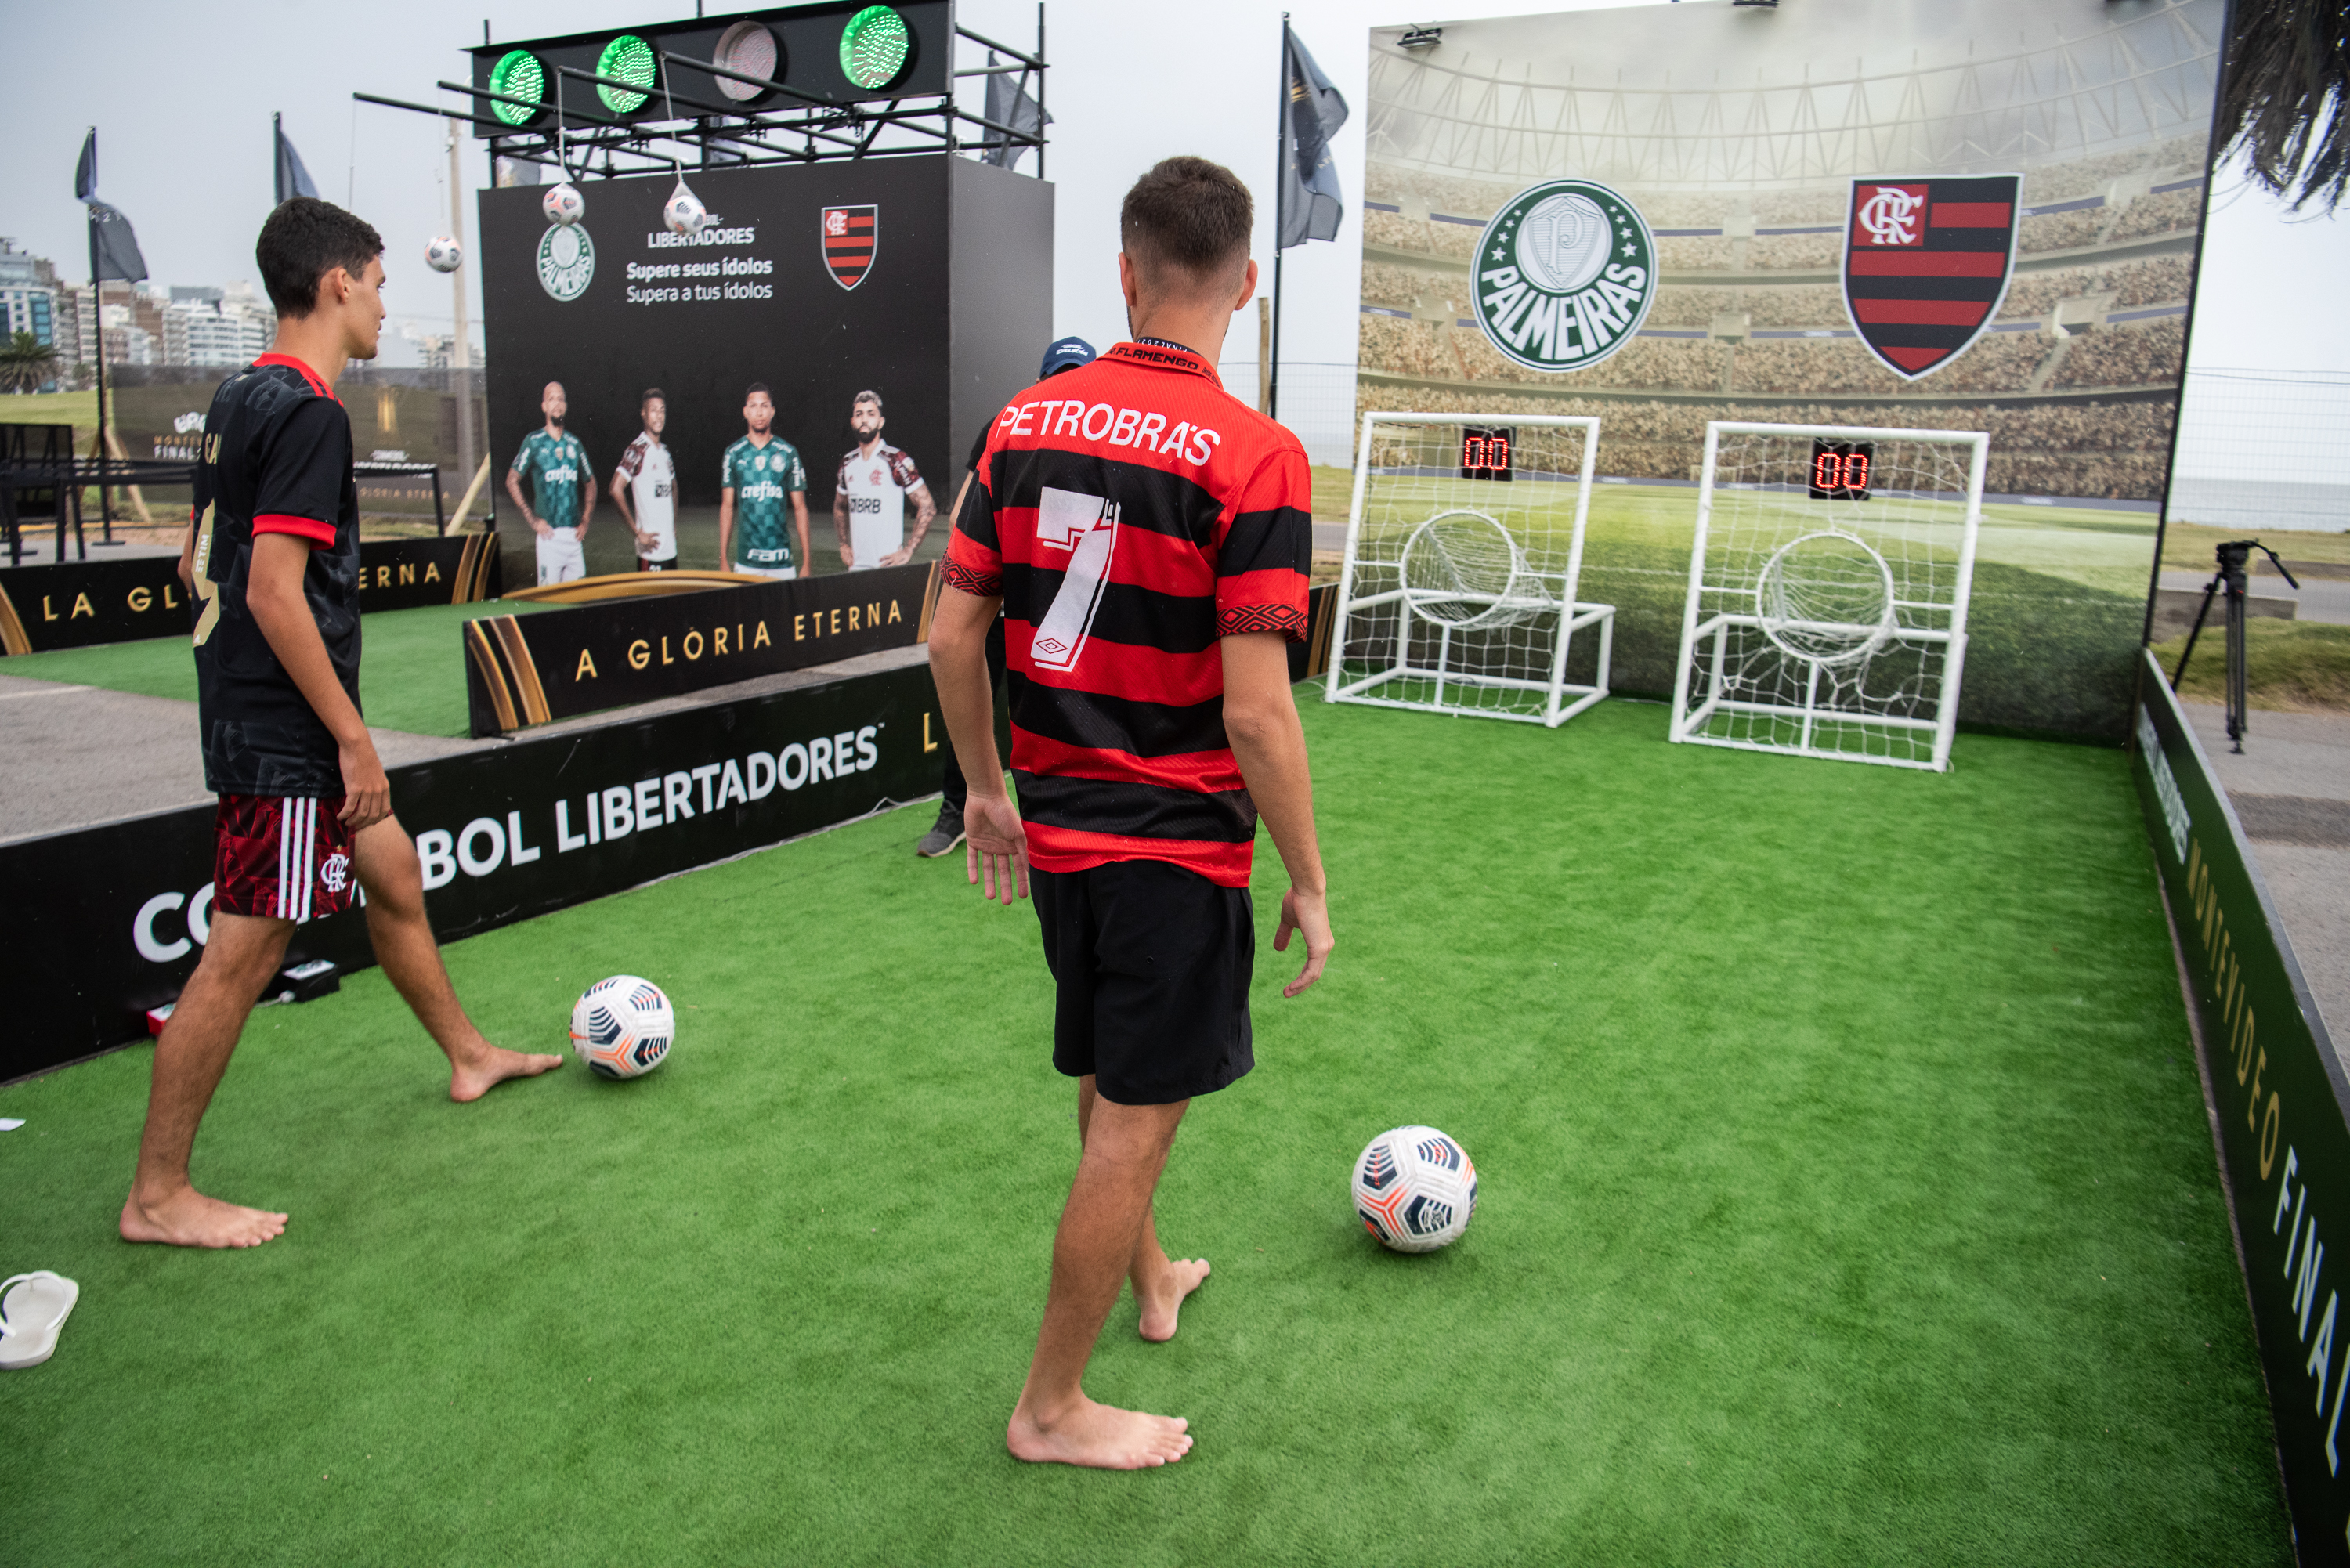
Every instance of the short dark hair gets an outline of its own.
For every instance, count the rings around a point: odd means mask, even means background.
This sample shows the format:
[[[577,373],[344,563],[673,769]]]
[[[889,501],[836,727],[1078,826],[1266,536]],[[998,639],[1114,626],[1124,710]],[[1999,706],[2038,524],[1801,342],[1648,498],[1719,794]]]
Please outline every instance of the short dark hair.
[[[765,383],[754,382],[749,385],[745,392],[746,402],[752,395],[767,395],[772,402],[773,397],[770,388]]]
[[[660,400],[666,403],[666,394],[658,387],[647,389],[640,397],[640,410],[653,400]]]
[[[1253,223],[1253,201],[1247,187],[1229,168],[1188,154],[1166,159],[1144,174],[1127,193],[1121,209],[1121,241],[1146,290],[1188,296],[1222,288],[1228,274],[1235,283],[1246,260]]]
[[[267,293],[279,317],[305,317],[315,307],[320,282],[328,272],[341,266],[356,278],[364,274],[368,263],[382,254],[384,244],[377,230],[356,215],[320,199],[296,196],[279,204],[265,223],[256,244],[255,257]]]

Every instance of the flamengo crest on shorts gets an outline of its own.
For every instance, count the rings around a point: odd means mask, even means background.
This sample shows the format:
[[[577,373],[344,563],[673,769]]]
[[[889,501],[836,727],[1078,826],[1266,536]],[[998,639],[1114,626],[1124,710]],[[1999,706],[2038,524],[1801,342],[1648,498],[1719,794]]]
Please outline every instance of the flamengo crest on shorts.
[[[1842,280],[1848,312],[1859,337],[1879,361],[1905,379],[1918,379],[1953,362],[1990,327],[2011,279],[2019,227],[2020,174],[1992,176],[1854,179],[1846,223]]]
[[[1653,304],[1657,285],[1654,242],[1644,220],[1629,201],[1610,188],[1587,181],[1561,179],[1533,185],[1503,204],[1484,227],[1476,256],[1472,306],[1478,324],[1497,349],[1521,365],[1542,371],[1575,371],[1599,363],[1633,340]]]
[[[820,230],[822,251],[829,273],[844,290],[854,290],[869,273],[878,252],[878,204],[827,206],[821,211]]]

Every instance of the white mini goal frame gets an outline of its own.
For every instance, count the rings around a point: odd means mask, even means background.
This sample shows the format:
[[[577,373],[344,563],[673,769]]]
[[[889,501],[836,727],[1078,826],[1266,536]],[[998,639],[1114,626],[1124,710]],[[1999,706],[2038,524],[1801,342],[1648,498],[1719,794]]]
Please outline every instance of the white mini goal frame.
[[[1581,602],[1577,595],[1600,421],[1596,417],[1367,411],[1363,419],[1324,700],[1541,723],[1554,729],[1607,695],[1615,606]],[[1522,431],[1544,428],[1583,433],[1564,566],[1529,560],[1509,528],[1465,498],[1440,494],[1392,559],[1366,559],[1366,504],[1378,432],[1381,426],[1450,426],[1457,431],[1500,424]],[[1430,531],[1449,522],[1472,540],[1485,524],[1503,540],[1509,564],[1500,587],[1415,587],[1409,579],[1415,553],[1444,559],[1443,537]],[[1513,628],[1537,628],[1549,634],[1544,666],[1512,675],[1468,666],[1472,635]],[[1596,669],[1589,685],[1565,680],[1573,636],[1596,627]],[[1558,484],[1568,476],[1517,472],[1510,484]],[[1367,637],[1393,648],[1372,648],[1369,659],[1347,654]],[[1399,629],[1390,639],[1377,625],[1393,618]],[[1387,617],[1365,616],[1386,607]],[[1399,695],[1412,686],[1424,694]]]
[[[1955,730],[1988,452],[1988,434],[1964,431],[1714,421],[1708,423],[1669,731],[1670,741],[1946,772]],[[1879,502],[1825,502],[1816,520],[1783,525],[1794,532],[1749,578],[1721,557],[1710,560],[1722,437],[1777,435],[1799,441],[1919,442],[1969,449],[1963,516],[1958,533],[1954,589],[1945,597],[1918,597],[1867,538],[1860,509]],[[1865,549],[1884,576],[1884,618],[1869,623],[1769,616],[1771,568],[1798,545],[1814,539],[1843,540]],[[1931,699],[1913,712],[1875,711],[1848,699],[1856,669],[1864,685],[1868,660],[1902,649],[1917,650],[1922,663],[1934,659]],[[1747,635],[1760,633],[1782,661],[1774,668]],[[1804,639],[1831,648],[1841,639],[1850,649],[1827,654],[1804,646]],[[1929,500],[1920,493],[1895,491],[1887,499]]]

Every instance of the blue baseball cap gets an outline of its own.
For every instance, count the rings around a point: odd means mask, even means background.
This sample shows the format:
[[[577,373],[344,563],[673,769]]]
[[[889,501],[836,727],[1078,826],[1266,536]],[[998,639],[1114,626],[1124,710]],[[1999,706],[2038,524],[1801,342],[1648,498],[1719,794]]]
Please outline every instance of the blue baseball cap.
[[[1054,342],[1045,352],[1040,369],[1039,380],[1048,379],[1062,371],[1077,368],[1091,362],[1097,358],[1096,350],[1081,337],[1068,337]]]

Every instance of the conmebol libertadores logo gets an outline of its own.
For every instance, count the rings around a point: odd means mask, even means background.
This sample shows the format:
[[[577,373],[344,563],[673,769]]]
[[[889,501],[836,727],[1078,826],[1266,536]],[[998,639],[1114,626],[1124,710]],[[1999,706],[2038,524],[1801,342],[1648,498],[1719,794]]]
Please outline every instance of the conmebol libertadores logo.
[[[1607,187],[1586,181],[1565,179],[1544,182],[1519,193],[1492,216],[1482,234],[1474,267],[1473,306],[1478,323],[1492,344],[1511,359],[1539,371],[1572,371],[1599,363],[1632,339],[1652,306],[1657,285],[1654,242],[1645,221],[1628,200]]]

